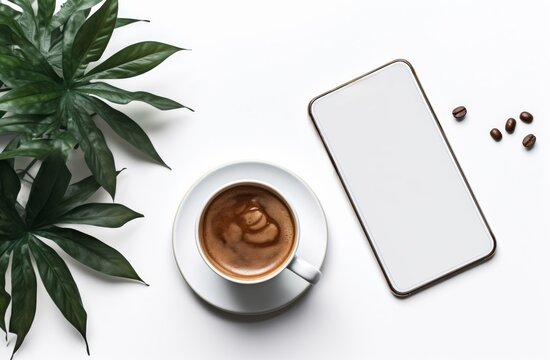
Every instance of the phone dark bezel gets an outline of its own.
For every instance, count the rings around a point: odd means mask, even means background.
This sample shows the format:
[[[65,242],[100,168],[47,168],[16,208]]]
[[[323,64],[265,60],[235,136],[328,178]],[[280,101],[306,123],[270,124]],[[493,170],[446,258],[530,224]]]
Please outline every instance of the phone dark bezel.
[[[464,271],[482,263],[492,258],[496,251],[497,246],[496,239],[476,198],[462,169],[451,146],[439,121],[429,101],[413,67],[407,60],[401,59],[396,59],[373,70],[349,81],[312,99],[308,106],[308,110],[309,116],[322,142],[343,187],[350,203],[362,228],[387,283],[392,293],[399,298],[405,298],[417,293],[434,285],[450,278]],[[338,168],[330,149],[321,132],[312,113],[312,105],[319,99],[327,95],[363,78],[388,66],[399,62],[408,66],[412,73],[416,82],[429,109],[448,148],[466,186],[474,202],[493,241],[493,246],[490,252],[486,255],[462,266],[431,281],[406,292],[401,292],[394,288],[383,266],[380,258],[374,247],[372,242],[367,233],[366,228],[352,199],[350,190],[346,186],[343,180],[342,174]]]

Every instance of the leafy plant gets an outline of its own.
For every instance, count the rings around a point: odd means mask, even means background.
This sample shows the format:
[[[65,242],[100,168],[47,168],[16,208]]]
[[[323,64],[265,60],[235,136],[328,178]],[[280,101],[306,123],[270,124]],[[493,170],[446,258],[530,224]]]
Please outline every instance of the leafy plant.
[[[87,199],[102,186],[114,199],[117,173],[114,158],[94,117],[100,118],[119,136],[154,161],[167,167],[146,134],[136,122],[107,103],[126,104],[139,100],[162,110],[187,108],[175,101],[143,91],[131,92],[107,84],[104,79],[124,79],[140,75],[154,68],[182,48],[151,41],[141,42],[122,49],[104,61],[99,62],[115,29],[145,20],[118,18],[118,0],[67,0],[56,13],[56,0],[8,0],[0,2],[0,135],[10,135],[11,139],[0,154],[0,326],[6,333],[11,332],[17,336],[13,354],[19,349],[33,322],[36,306],[36,269],[48,293],[67,320],[81,333],[86,343],[86,314],[76,284],[65,262],[49,244],[53,243],[67,254],[88,267],[108,275],[142,281],[128,262],[119,252],[91,236],[74,229],[59,226],[59,224],[84,224],[108,227],[119,227],[141,215],[120,204],[86,203]],[[77,147],[83,151],[85,162],[93,175],[70,185],[71,175],[65,162]],[[27,202],[23,201],[22,184],[30,188]],[[11,294],[6,291],[6,276],[11,272]],[[21,158],[29,158],[25,168],[16,168]],[[5,323],[6,313],[11,302],[10,324]],[[35,178],[30,172],[40,165]],[[98,4],[97,12],[90,12]]]
[[[79,146],[84,153],[85,161],[98,183],[114,197],[116,189],[116,171],[114,159],[102,133],[90,115],[97,114],[123,139],[157,163],[167,166],[155,149],[149,138],[139,125],[126,115],[110,106],[100,98],[113,103],[124,104],[134,101],[144,102],[164,111],[185,107],[178,102],[143,91],[131,92],[113,86],[98,80],[111,79],[123,79],[138,76],[154,68],[182,48],[151,41],[137,43],[121,50],[89,70],[89,65],[101,58],[115,29],[140,20],[118,18],[118,0],[106,0],[97,11],[88,17],[91,8],[102,0],[68,0],[58,13],[54,14],[55,0],[39,0],[36,15],[29,0],[10,0],[22,10],[16,10],[4,4],[0,4],[0,79],[6,92],[0,98],[0,115],[11,114],[0,121],[0,133],[14,133],[19,134],[15,144],[0,159],[16,156],[46,157],[54,150],[60,150],[67,157],[75,146]]]
[[[71,175],[61,155],[52,154],[43,161],[32,185],[26,206],[22,206],[17,200],[21,187],[21,182],[16,172],[7,161],[0,161],[0,235],[3,239],[0,243],[0,326],[4,331],[8,330],[4,321],[10,299],[12,304],[9,331],[17,335],[14,353],[18,350],[30,328],[34,318],[36,303],[36,280],[31,258],[35,261],[39,273],[46,290],[63,315],[81,334],[86,341],[86,315],[77,286],[67,266],[60,256],[40,238],[49,239],[59,246],[62,250],[79,262],[95,270],[108,275],[142,281],[130,264],[119,252],[91,236],[74,229],[56,226],[60,224],[85,224],[112,228],[119,227],[141,215],[119,204],[85,203],[100,187],[93,175],[69,186]],[[5,290],[5,276],[12,254],[11,279],[11,297]]]

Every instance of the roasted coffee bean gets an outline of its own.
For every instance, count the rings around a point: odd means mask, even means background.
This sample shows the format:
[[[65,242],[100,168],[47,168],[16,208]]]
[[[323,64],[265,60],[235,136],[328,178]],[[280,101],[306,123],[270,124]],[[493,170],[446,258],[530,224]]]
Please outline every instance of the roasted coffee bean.
[[[505,130],[510,134],[514,132],[516,125],[516,120],[513,118],[509,118],[506,122],[505,126]]]
[[[456,107],[452,112],[453,116],[458,120],[462,120],[466,115],[467,111],[465,107],[463,106],[458,106],[460,107]]]
[[[527,134],[529,135],[525,136],[522,142],[523,146],[528,149],[531,149],[535,144],[536,140],[536,136],[532,134]]]
[[[500,130],[496,128],[493,128],[490,132],[491,137],[496,141],[498,142],[499,141],[502,139],[502,134]]]
[[[529,124],[532,123],[533,119],[533,115],[530,113],[525,111],[520,114],[520,120],[521,120],[525,123]]]

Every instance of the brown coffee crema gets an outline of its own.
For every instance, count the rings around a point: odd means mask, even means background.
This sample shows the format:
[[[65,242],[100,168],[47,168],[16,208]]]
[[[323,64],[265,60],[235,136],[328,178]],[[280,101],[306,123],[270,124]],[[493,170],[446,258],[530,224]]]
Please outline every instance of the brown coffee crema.
[[[252,280],[262,278],[279,269],[285,262],[291,254],[294,248],[296,228],[292,214],[287,204],[274,192],[260,185],[250,184],[241,184],[227,188],[213,198],[203,212],[199,227],[199,236],[202,249],[209,260],[219,271],[231,277],[246,280]]]

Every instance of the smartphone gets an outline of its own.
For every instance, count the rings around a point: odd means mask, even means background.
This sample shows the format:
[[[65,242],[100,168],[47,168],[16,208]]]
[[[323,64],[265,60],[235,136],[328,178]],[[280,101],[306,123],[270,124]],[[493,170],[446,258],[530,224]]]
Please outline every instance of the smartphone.
[[[396,60],[314,98],[309,104],[309,113],[338,175],[391,290],[397,297],[407,297],[436,283],[491,258],[496,251],[496,241],[452,149],[410,63],[404,60]]]

